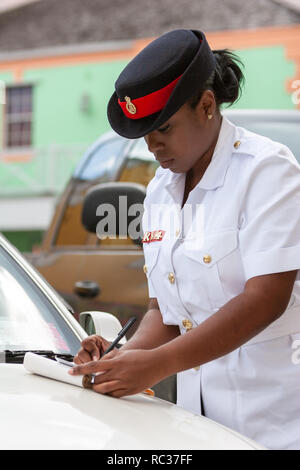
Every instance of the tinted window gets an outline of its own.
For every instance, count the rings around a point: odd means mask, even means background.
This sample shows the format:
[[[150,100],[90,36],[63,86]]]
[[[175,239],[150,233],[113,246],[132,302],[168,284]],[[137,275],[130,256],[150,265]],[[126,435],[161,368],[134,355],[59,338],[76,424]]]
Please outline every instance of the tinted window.
[[[138,139],[134,144],[129,151],[128,156],[120,177],[120,181],[134,182],[147,186],[150,181],[154,176],[156,170],[159,164],[155,159],[153,154],[149,152],[146,144],[144,139]]]
[[[119,159],[120,153],[126,142],[126,140],[121,138],[115,138],[102,143],[92,151],[92,153],[85,158],[83,160],[74,173],[74,177],[87,181],[101,178],[102,182],[110,181],[114,178],[121,163]]]

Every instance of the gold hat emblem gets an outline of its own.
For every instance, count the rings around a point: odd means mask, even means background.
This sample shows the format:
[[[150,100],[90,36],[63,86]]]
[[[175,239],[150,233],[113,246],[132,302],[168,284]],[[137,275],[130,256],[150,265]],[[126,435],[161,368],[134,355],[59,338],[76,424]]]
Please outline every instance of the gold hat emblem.
[[[127,96],[125,96],[126,106],[127,111],[131,114],[136,114],[137,110],[135,105],[131,102],[131,98]]]

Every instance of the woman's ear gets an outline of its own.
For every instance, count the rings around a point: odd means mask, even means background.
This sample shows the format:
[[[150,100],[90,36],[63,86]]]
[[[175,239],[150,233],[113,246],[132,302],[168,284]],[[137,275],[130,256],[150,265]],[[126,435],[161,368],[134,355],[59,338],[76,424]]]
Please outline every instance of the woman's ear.
[[[196,112],[201,121],[205,121],[208,119],[212,119],[213,117],[216,113],[217,107],[214,94],[211,90],[205,90],[202,95],[198,103],[195,108],[195,112]]]

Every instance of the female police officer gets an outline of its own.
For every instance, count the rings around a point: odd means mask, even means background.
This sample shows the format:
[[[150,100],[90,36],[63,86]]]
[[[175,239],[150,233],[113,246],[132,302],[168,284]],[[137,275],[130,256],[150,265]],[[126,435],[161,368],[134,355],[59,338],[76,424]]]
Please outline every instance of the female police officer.
[[[221,115],[219,108],[222,103],[232,103],[238,98],[242,76],[237,60],[227,51],[211,51],[202,31],[176,30],[165,34],[151,43],[126,66],[116,82],[116,90],[108,104],[108,118],[114,130],[127,138],[145,137],[148,147],[160,164],[155,176],[148,186],[143,220],[145,257],[150,299],[149,309],[135,335],[119,350],[114,351],[99,360],[101,353],[107,346],[106,340],[95,335],[84,341],[75,361],[78,365],[72,370],[72,374],[104,373],[97,375],[93,389],[97,392],[119,397],[139,392],[168,376],[177,373],[178,404],[195,412],[201,413],[260,442],[270,448],[300,448],[300,391],[299,368],[292,361],[293,343],[300,331],[300,279],[297,273],[300,266],[300,168],[289,149],[266,138],[236,127]]]

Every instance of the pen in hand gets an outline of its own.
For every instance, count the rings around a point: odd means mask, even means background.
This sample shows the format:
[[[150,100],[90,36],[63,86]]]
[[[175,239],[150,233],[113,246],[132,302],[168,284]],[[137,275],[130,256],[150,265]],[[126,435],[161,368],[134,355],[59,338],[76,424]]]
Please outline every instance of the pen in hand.
[[[118,334],[116,338],[104,352],[101,357],[102,357],[114,349],[114,348],[118,343],[125,335],[129,328],[133,325],[136,320],[136,317],[131,317],[127,322],[125,325]],[[84,376],[85,380],[84,388],[92,388],[95,383],[95,374],[89,374]],[[155,395],[152,389],[146,389],[143,393],[153,396]],[[73,375],[72,369],[68,372],[72,375]]]
[[[120,332],[118,334],[116,338],[102,355],[101,357],[113,350],[114,348],[125,335],[126,333],[129,329],[134,323],[136,321],[136,317],[131,317],[127,322]]]
[[[119,333],[117,337],[111,344],[103,354],[102,357],[106,354],[110,352],[117,344],[126,333],[136,320],[136,317],[131,317]],[[148,395],[153,396],[155,395],[152,389],[146,389],[143,393],[147,394]],[[94,384],[94,375],[91,380],[91,383]]]
[[[116,338],[102,355],[101,357],[102,357],[114,349],[114,348],[118,343],[125,335],[128,330],[133,324],[136,320],[136,317],[131,317],[127,322],[120,332],[118,334]],[[87,388],[90,388],[95,382],[95,375],[91,373],[88,377],[88,382]]]

